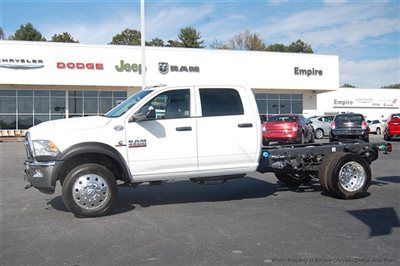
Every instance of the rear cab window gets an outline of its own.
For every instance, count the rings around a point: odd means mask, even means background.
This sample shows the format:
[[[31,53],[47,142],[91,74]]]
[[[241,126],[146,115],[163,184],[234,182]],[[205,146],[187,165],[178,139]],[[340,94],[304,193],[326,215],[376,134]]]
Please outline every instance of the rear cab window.
[[[204,117],[223,116],[242,115],[244,114],[244,111],[242,101],[238,91],[235,89],[224,89],[211,88],[203,89],[199,89],[201,104],[202,112],[202,116]]]

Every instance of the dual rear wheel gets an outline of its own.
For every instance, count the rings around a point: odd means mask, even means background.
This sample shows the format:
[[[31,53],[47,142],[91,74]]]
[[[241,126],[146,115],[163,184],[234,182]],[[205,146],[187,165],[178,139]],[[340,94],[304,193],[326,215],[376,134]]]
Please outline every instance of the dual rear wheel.
[[[371,178],[371,171],[368,162],[360,156],[356,154],[341,152],[337,152],[329,155],[325,158],[320,166],[318,177],[323,190],[333,196],[344,199],[360,198],[367,190],[370,184]],[[280,172],[276,172],[275,175],[280,181],[290,186],[296,187],[302,185],[306,185],[313,177],[306,173],[290,174]]]

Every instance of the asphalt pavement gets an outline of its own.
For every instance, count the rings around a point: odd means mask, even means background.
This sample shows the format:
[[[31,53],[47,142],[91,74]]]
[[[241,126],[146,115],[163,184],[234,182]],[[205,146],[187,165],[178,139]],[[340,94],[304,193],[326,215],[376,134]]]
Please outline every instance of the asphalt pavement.
[[[269,265],[282,264],[297,265],[308,264],[323,265],[327,264],[346,265],[400,265],[400,141],[393,141],[393,152],[388,155],[381,154],[380,158],[372,164],[373,182],[364,198],[352,200],[340,200],[325,195],[317,182],[297,189],[291,189],[276,180],[273,174],[261,174],[253,173],[242,179],[230,181],[223,185],[202,186],[191,182],[166,183],[160,186],[142,185],[134,189],[124,188],[119,190],[118,199],[114,212],[105,217],[85,219],[79,219],[67,211],[62,201],[59,184],[54,195],[42,194],[33,188],[24,190],[26,183],[23,179],[23,162],[25,158],[25,151],[22,143],[0,143],[0,165],[1,265],[187,265],[221,264],[226,265]],[[381,140],[381,136],[372,136],[371,141]]]

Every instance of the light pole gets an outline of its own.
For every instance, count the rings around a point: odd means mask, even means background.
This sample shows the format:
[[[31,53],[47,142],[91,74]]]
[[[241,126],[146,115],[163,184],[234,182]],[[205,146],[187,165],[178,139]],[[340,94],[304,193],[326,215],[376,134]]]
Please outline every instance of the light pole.
[[[145,7],[144,0],[140,0],[140,4],[141,22],[141,55],[142,75],[142,90],[144,90],[146,86],[146,67],[145,48]]]

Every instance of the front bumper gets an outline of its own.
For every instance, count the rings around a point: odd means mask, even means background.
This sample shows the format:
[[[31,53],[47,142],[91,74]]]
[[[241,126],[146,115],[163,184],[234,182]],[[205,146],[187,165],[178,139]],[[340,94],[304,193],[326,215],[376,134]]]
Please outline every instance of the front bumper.
[[[55,161],[44,162],[28,161],[24,161],[25,168],[24,175],[24,179],[30,183],[34,187],[44,193],[54,193],[55,189],[55,184],[52,179],[53,173],[54,168],[56,163]]]

